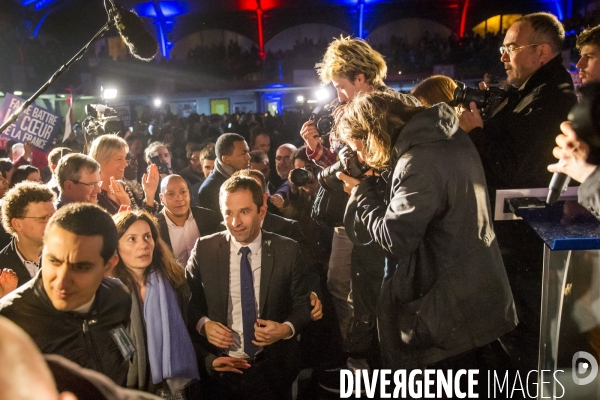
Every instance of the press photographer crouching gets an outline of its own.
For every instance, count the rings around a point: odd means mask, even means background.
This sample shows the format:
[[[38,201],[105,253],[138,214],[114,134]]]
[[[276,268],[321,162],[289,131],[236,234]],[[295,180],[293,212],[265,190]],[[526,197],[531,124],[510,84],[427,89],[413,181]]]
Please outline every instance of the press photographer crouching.
[[[501,360],[504,355],[497,339],[516,326],[517,320],[512,295],[492,225],[492,218],[483,170],[477,151],[467,135],[459,129],[457,116],[448,105],[442,103],[428,109],[407,106],[385,92],[357,95],[347,107],[336,128],[336,133],[355,150],[359,158],[372,168],[364,178],[356,179],[341,172],[337,174],[350,194],[345,220],[346,231],[353,240],[365,243],[373,241],[386,251],[386,272],[380,294],[377,315],[383,364],[384,368],[401,369],[429,368],[450,369],[504,369],[506,365],[490,365],[489,360]]]

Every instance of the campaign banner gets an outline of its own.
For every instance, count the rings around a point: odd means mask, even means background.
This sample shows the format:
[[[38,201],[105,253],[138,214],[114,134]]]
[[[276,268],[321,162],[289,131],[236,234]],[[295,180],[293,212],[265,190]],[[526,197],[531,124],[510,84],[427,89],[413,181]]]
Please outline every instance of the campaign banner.
[[[32,104],[20,115],[16,122],[12,124],[3,132],[1,136],[22,143],[29,140],[35,148],[46,153],[50,148],[54,138],[59,131],[60,119],[58,115],[34,104]],[[4,122],[26,101],[9,93],[6,93],[4,101],[0,110],[0,121]]]

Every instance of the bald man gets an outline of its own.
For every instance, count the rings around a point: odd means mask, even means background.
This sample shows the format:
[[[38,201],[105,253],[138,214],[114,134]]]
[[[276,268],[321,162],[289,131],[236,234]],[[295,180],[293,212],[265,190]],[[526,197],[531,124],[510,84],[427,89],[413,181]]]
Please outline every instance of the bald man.
[[[225,229],[220,224],[221,220],[219,216],[212,211],[205,208],[190,206],[190,193],[187,183],[184,178],[178,175],[169,175],[162,180],[159,197],[161,202],[164,206],[163,210],[157,215],[161,237],[173,251],[175,257],[184,268],[197,239],[202,236],[206,236]]]
[[[275,164],[276,174],[271,173],[270,181],[277,190],[283,183],[287,181],[289,173],[293,167],[292,165],[291,158],[292,153],[298,149],[294,145],[286,143],[278,147],[275,158]]]

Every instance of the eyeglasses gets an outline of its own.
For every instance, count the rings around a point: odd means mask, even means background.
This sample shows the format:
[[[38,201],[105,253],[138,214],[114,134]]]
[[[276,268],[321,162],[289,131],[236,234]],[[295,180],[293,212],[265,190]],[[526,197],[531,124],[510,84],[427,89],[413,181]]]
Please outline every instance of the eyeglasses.
[[[197,162],[201,159],[200,158],[196,156],[194,156],[190,158],[190,161]]]
[[[507,54],[510,56],[524,48],[532,46],[537,46],[541,44],[530,44],[528,45],[520,46],[516,47],[511,45],[509,46],[504,46],[504,45],[499,48],[501,55]]]
[[[53,215],[45,215],[47,216],[37,217],[30,217],[24,216],[18,217],[16,218],[25,219],[34,219],[38,221],[38,222],[47,223],[52,216]]]
[[[71,181],[76,184],[81,184],[89,187],[93,189],[93,188],[97,187],[101,187],[103,182],[101,181],[91,183],[87,183],[76,181]]]

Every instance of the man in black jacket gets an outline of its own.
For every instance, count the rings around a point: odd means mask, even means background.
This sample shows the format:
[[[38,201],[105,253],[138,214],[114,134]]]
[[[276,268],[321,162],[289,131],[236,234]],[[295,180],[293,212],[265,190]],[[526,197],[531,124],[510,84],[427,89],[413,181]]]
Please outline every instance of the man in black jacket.
[[[305,281],[305,271],[297,243],[291,240],[262,230],[261,226],[266,210],[260,185],[249,177],[231,177],[221,188],[221,203],[228,231],[201,238],[197,243],[187,266],[186,273],[192,294],[188,309],[188,324],[200,343],[197,347],[200,368],[208,379],[203,382],[211,386],[211,398],[226,399],[283,399],[291,396],[291,385],[297,372],[293,366],[297,360],[297,334],[310,321],[309,294]]]
[[[198,195],[199,206],[212,210],[219,215],[221,215],[219,207],[219,191],[222,184],[235,172],[248,167],[250,161],[249,148],[243,136],[235,133],[227,133],[220,136],[215,145],[216,158],[213,171],[204,182],[199,190]]]
[[[520,18],[507,30],[501,51],[501,59],[507,72],[507,83],[511,86],[506,100],[493,111],[491,118],[484,123],[474,103],[459,118],[461,128],[468,132],[479,153],[484,169],[491,201],[494,205],[496,190],[547,187],[552,176],[545,167],[553,162],[552,153],[555,137],[562,121],[566,120],[569,111],[576,102],[572,79],[562,63],[561,51],[564,39],[564,30],[561,24],[553,15],[545,13],[533,13]],[[541,296],[543,242],[521,221],[497,221],[494,225],[513,293],[520,323],[518,327],[503,339],[503,344],[508,350],[515,365],[524,371],[537,368],[537,361]]]
[[[128,359],[133,353],[133,346],[125,330],[128,324],[131,307],[131,298],[121,281],[108,277],[118,260],[116,252],[118,240],[116,228],[109,214],[97,206],[79,203],[64,206],[49,220],[45,235],[42,258],[44,266],[35,278],[3,298],[0,302],[0,314],[13,321],[28,333],[43,353],[61,355],[82,366],[104,374],[120,385],[125,385],[128,369]]]
[[[186,181],[180,175],[170,175],[161,181],[160,199],[164,209],[156,215],[161,237],[172,250],[176,258],[183,266],[187,265],[188,258],[198,238],[215,233],[225,229],[221,225],[221,220],[213,211],[203,208],[190,206],[190,194]]]
[[[40,267],[40,260],[43,244],[44,230],[49,219],[55,212],[55,207],[53,203],[55,196],[53,191],[46,186],[31,182],[24,182],[11,189],[3,198],[2,217],[3,228],[13,236],[11,241],[0,253],[0,267],[12,269],[18,277],[18,286],[22,286],[37,274]]]

